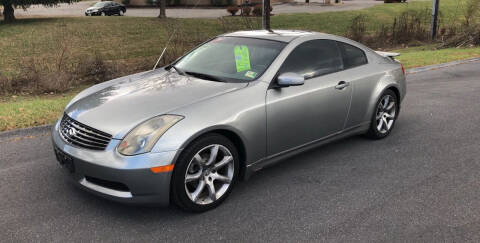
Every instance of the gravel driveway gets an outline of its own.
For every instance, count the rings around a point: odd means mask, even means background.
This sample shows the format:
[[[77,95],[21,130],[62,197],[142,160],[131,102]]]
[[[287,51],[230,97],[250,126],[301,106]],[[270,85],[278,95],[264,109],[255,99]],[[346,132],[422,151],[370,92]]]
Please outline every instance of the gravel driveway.
[[[332,11],[339,11],[363,9],[382,3],[382,2],[370,0],[358,0],[344,1],[344,4],[332,5],[323,5],[323,0],[311,0],[309,6],[305,5],[303,0],[298,2],[283,4],[278,4],[273,6],[273,14],[298,13],[314,13]],[[84,10],[98,1],[82,1],[74,4],[61,4],[56,7],[46,7],[39,5],[35,5],[29,8],[25,11],[18,9],[16,11],[16,16],[24,18],[27,17],[35,17],[84,16]],[[188,8],[169,8],[167,11],[167,17],[186,18],[215,18],[228,15],[225,9],[221,8],[198,8],[194,9]],[[125,16],[148,17],[156,17],[160,11],[155,8],[128,8]]]

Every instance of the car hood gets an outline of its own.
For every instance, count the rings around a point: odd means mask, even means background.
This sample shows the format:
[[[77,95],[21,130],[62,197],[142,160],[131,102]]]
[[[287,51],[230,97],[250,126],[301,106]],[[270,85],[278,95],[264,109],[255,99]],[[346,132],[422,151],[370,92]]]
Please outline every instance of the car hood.
[[[168,72],[162,69],[154,71],[133,75],[114,80],[94,86],[84,91],[74,98],[67,107],[65,112],[72,118],[86,125],[111,134],[118,139],[123,138],[129,131],[142,122],[152,117],[164,114],[174,114],[174,110],[207,99],[229,92],[246,87],[249,83],[229,83],[209,81],[180,75],[174,72]]]

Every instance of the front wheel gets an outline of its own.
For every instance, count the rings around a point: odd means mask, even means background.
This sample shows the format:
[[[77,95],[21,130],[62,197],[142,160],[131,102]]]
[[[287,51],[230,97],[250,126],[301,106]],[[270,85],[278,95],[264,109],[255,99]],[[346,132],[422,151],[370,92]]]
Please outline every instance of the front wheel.
[[[399,105],[397,95],[391,90],[386,90],[381,96],[376,105],[373,116],[372,115],[370,128],[366,135],[373,139],[381,139],[387,137],[390,133],[394,126],[395,122],[397,118]]]
[[[176,164],[172,177],[172,184],[171,189],[173,202],[182,209],[194,212],[201,212],[209,210],[219,205],[227,198],[233,187],[238,175],[239,169],[239,158],[237,150],[231,141],[227,138],[218,134],[210,134],[196,140],[183,151]]]

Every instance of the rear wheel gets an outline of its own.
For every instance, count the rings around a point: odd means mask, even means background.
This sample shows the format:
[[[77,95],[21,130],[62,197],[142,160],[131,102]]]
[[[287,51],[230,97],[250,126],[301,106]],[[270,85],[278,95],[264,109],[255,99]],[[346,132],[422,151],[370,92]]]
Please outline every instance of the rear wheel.
[[[181,208],[188,211],[199,212],[206,211],[215,207],[222,203],[228,196],[232,189],[237,178],[239,170],[239,163],[237,150],[231,141],[219,134],[210,134],[196,140],[183,151],[176,164],[172,177],[172,184],[171,189],[173,202]]]
[[[370,128],[366,135],[373,139],[381,139],[387,137],[390,133],[394,126],[395,122],[397,118],[398,110],[398,99],[395,93],[391,90],[386,90],[377,102],[373,116],[372,116]]]

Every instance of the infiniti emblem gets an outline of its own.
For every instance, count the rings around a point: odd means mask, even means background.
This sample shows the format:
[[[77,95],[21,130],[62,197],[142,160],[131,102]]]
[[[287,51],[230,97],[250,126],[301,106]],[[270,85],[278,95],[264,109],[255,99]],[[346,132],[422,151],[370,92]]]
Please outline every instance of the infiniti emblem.
[[[77,132],[75,128],[73,128],[73,127],[68,130],[68,135],[71,136],[75,136]]]

